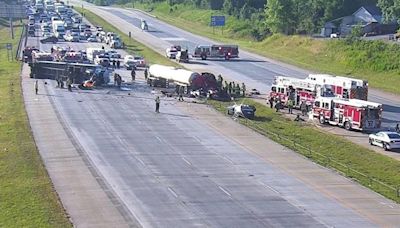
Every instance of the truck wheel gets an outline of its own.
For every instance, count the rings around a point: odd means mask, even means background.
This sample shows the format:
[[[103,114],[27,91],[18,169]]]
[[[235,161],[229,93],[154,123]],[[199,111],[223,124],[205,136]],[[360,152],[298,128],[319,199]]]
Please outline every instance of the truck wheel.
[[[320,115],[319,120],[320,124],[325,124],[325,117],[322,115]]]
[[[201,58],[202,60],[206,60],[207,57],[204,55],[202,55]]]
[[[349,121],[346,121],[344,125],[344,128],[349,131],[351,130],[351,125]]]

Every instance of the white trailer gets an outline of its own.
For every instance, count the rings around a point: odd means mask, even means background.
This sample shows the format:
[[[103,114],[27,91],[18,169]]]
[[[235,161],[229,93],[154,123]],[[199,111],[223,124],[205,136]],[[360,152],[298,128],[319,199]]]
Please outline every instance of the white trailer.
[[[169,82],[172,82],[178,85],[183,86],[187,88],[192,86],[197,80],[201,78],[201,75],[198,73],[178,68],[162,65],[154,64],[149,67],[149,76],[147,82],[150,86],[154,86],[167,87]]]
[[[101,48],[87,48],[86,50],[87,58],[89,61],[94,62],[94,61],[96,57],[97,56],[105,53],[105,50]]]
[[[63,21],[55,20],[52,22],[53,32],[54,34],[57,38],[62,39],[63,39],[65,34],[66,34],[65,31],[64,23]]]

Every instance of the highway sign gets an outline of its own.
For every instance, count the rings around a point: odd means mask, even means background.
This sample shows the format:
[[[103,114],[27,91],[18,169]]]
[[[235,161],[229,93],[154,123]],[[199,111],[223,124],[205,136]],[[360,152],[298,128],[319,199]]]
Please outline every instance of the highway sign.
[[[212,27],[221,26],[225,26],[225,16],[211,16],[211,25]]]
[[[0,4],[0,18],[25,18],[26,16],[26,11],[23,5],[15,5]]]

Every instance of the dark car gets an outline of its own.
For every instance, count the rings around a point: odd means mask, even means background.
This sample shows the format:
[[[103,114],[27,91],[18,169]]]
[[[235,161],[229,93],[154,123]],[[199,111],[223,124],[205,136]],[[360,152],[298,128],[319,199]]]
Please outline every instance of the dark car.
[[[39,41],[43,44],[46,43],[54,43],[54,44],[58,42],[58,38],[54,36],[50,36],[50,37],[45,38]]]

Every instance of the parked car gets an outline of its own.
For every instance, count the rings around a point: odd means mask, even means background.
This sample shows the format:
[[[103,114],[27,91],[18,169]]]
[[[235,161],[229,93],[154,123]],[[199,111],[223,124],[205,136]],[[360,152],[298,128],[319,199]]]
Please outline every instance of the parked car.
[[[40,41],[42,44],[47,43],[54,43],[54,44],[58,42],[58,38],[57,37],[53,35],[54,36],[50,36],[46,38],[40,40]]]
[[[241,117],[249,119],[254,119],[255,115],[256,108],[254,106],[241,104],[240,105],[234,104],[236,105],[229,106],[227,109],[227,114],[236,117]]]
[[[369,135],[369,141],[370,145],[374,145],[382,147],[385,151],[395,149],[399,149],[400,147],[400,134],[395,132],[382,131],[377,133]]]

